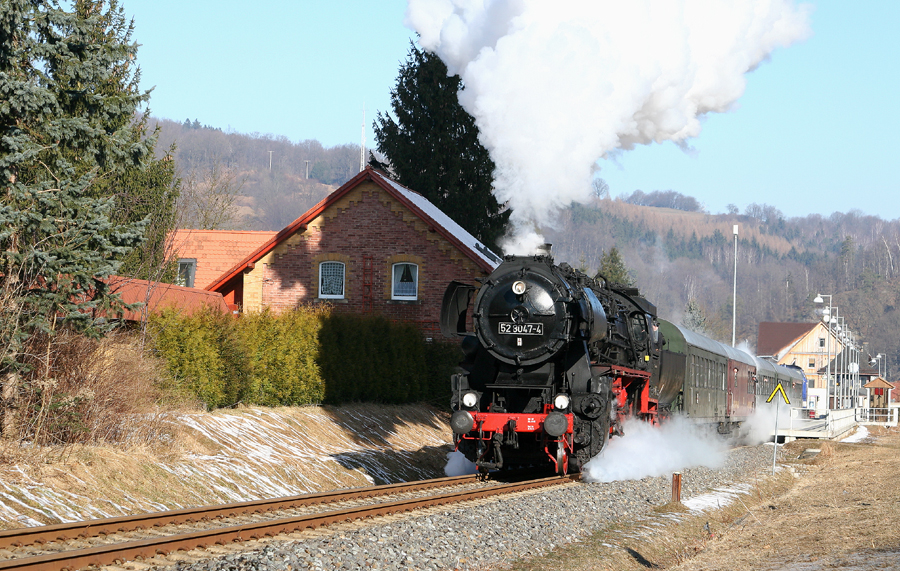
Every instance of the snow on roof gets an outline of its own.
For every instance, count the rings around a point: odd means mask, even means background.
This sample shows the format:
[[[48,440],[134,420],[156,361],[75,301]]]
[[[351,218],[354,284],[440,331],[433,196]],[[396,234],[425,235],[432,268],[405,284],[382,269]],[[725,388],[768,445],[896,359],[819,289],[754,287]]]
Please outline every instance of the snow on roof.
[[[412,203],[432,220],[443,228],[495,269],[500,263],[503,258],[493,252],[433,204],[420,194],[409,189],[375,171],[375,174],[379,176]]]

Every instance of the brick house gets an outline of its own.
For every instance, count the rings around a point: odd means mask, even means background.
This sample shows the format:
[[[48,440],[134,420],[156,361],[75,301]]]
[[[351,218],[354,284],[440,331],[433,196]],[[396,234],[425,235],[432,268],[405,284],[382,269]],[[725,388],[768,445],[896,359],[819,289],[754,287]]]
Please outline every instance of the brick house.
[[[175,254],[178,260],[179,286],[205,288],[217,280],[220,276],[277,234],[273,231],[239,231],[217,230],[179,229],[170,234],[167,249]]]
[[[393,181],[374,169],[367,168],[224,272],[205,288],[222,294],[226,302],[248,312],[269,309],[279,311],[311,303],[329,303],[338,311],[380,313],[392,319],[414,322],[428,337],[440,337],[439,321],[442,298],[447,285],[454,280],[475,285],[476,279],[488,275],[502,260],[419,194]]]

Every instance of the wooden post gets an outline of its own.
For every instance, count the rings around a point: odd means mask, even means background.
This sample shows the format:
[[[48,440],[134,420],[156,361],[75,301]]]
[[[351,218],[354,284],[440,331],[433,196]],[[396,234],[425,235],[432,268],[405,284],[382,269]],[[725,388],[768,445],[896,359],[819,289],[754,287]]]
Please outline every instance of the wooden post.
[[[681,478],[682,474],[679,472],[674,472],[672,478],[672,503],[681,503]]]

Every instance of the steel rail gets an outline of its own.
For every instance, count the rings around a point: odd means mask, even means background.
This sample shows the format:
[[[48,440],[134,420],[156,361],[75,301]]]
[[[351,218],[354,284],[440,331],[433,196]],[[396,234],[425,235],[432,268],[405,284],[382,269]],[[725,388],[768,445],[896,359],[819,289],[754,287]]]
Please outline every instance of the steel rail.
[[[467,501],[566,483],[579,479],[581,475],[569,475],[510,484],[502,484],[483,489],[448,493],[429,497],[389,502],[328,512],[246,524],[165,537],[156,538],[11,560],[0,562],[0,571],[14,570],[21,571],[59,571],[65,569],[73,570],[92,565],[106,565],[139,558],[148,558],[178,550],[186,550],[292,532],[341,522],[411,511],[418,509]]]
[[[76,539],[183,523],[293,508],[326,503],[331,503],[462,484],[476,481],[477,475],[462,476],[368,487],[347,489],[285,497],[169,511],[140,514],[36,527],[0,531],[0,548],[13,547]]]

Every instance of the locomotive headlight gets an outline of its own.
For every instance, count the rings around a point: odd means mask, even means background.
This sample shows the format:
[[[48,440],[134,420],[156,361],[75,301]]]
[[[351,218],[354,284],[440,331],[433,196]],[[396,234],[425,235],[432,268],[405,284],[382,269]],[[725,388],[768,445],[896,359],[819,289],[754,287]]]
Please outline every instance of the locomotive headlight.
[[[526,285],[524,281],[518,280],[520,281],[515,281],[512,285],[512,289],[513,293],[517,295],[521,295],[525,293],[526,289]]]
[[[568,408],[570,404],[570,399],[568,395],[564,394],[558,394],[554,400],[554,405],[555,409],[559,410],[563,410]]]
[[[465,407],[470,408],[474,407],[477,403],[477,395],[473,392],[468,392],[463,395],[462,399],[462,403]]]

